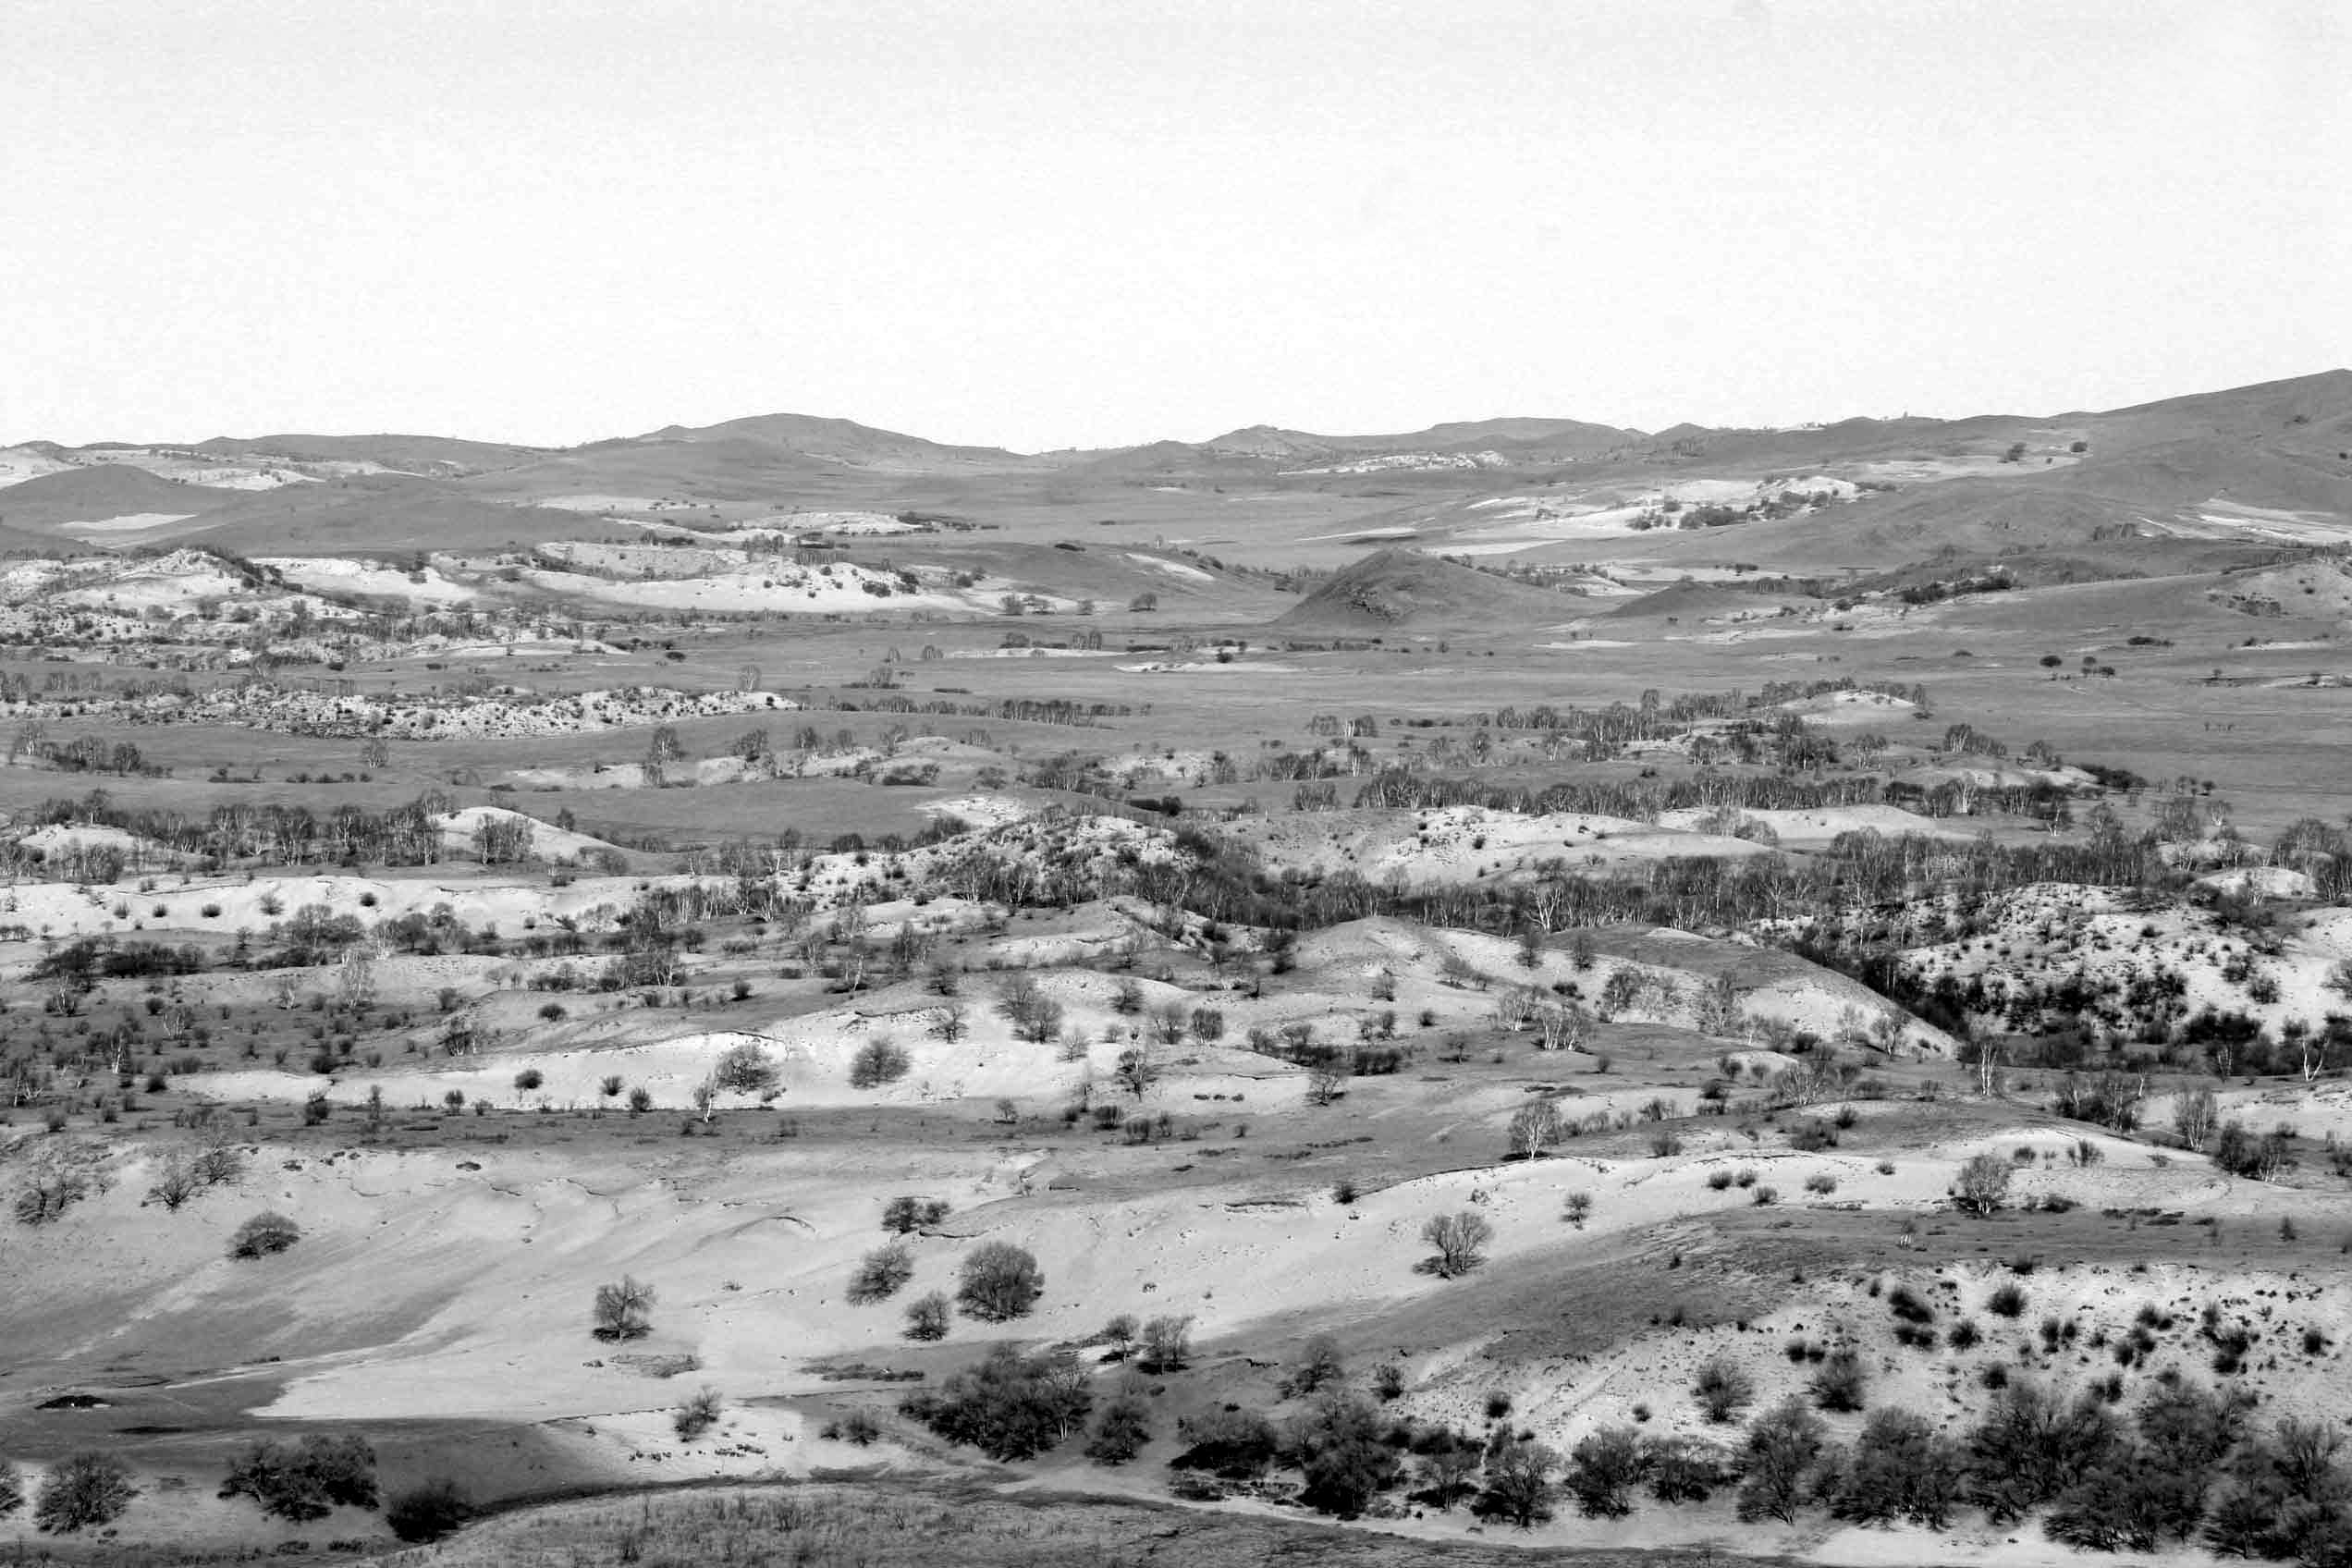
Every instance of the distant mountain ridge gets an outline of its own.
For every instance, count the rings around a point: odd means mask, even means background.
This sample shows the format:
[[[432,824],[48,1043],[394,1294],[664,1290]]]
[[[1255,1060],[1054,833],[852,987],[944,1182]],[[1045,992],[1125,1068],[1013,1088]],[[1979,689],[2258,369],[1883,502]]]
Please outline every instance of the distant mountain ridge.
[[[28,536],[117,549],[193,535],[244,550],[364,550],[374,542],[446,548],[576,537],[582,515],[646,518],[732,507],[779,512],[826,507],[972,514],[1000,505],[1100,507],[1107,516],[1137,493],[1318,492],[1358,508],[1338,523],[1370,539],[1412,537],[1439,551],[1456,536],[1491,551],[1497,526],[1535,520],[1502,544],[1516,550],[1576,533],[1593,505],[1635,510],[1680,487],[1744,496],[1772,477],[1823,475],[1844,486],[1855,503],[1741,528],[1742,559],[1885,568],[1940,550],[1991,557],[2096,548],[2120,559],[2179,540],[2313,541],[2352,523],[2352,370],[2340,370],[2096,411],[1846,420],[1794,428],[1742,429],[1678,424],[1653,432],[1564,418],[1513,416],[1438,423],[1414,432],[1332,435],[1260,423],[1199,441],[1036,454],[943,443],[843,419],[780,412],[656,430],[561,448],[414,435],[217,436],[197,443],[0,446],[0,521],[19,549]],[[1697,508],[1644,541],[1657,558],[1706,560],[1732,536],[1690,532]],[[1420,618],[1425,582],[1389,599],[1378,583],[1358,594]]]
[[[67,461],[103,461],[108,450],[166,450],[218,457],[273,457],[291,462],[367,463],[440,478],[496,472],[567,456],[653,445],[748,445],[852,466],[921,464],[1023,466],[1192,453],[1267,460],[1335,454],[1531,448],[1550,452],[1597,454],[1636,443],[1710,440],[1788,444],[1916,440],[1925,435],[2012,425],[2090,424],[2113,440],[2140,445],[2197,435],[2272,430],[2284,424],[2307,426],[2315,452],[2352,428],[2352,368],[2168,398],[2113,410],[2036,415],[1988,414],[1954,419],[1854,417],[1795,430],[1758,430],[1680,423],[1654,432],[1572,419],[1517,416],[1441,423],[1415,432],[1333,435],[1260,423],[1242,426],[1200,442],[1165,440],[1129,447],[1023,454],[998,447],[949,444],[842,419],[785,412],[748,416],[704,426],[672,424],[646,433],[558,448],[425,435],[276,435],[145,444],[110,440],[75,447],[31,438],[3,448]]]

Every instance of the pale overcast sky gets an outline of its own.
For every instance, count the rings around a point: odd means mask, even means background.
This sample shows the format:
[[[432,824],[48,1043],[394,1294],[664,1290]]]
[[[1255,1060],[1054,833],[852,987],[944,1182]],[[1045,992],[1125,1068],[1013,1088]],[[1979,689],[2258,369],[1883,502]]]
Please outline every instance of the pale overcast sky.
[[[1452,0],[1447,4],[881,0],[14,1],[0,78],[8,201],[0,227],[0,441],[403,430],[557,444],[777,410],[835,415],[945,440],[1037,448],[1201,437],[1249,422],[1350,433],[1517,413],[1641,425],[2100,407],[2316,371],[2352,361],[2352,63],[2343,6],[2327,0]]]

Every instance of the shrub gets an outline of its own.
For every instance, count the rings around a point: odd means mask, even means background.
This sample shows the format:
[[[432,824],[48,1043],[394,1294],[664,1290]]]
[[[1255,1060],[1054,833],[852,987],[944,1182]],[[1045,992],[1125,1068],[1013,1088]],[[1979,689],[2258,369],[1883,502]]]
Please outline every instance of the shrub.
[[[1271,1464],[1279,1447],[1275,1427],[1260,1413],[1236,1408],[1210,1411],[1201,1416],[1179,1419],[1178,1435],[1187,1447],[1170,1463],[1171,1470],[1205,1470],[1224,1479],[1247,1479],[1261,1476]]]
[[[1599,1429],[1581,1439],[1572,1452],[1564,1487],[1576,1501],[1579,1512],[1588,1517],[1618,1518],[1632,1512],[1631,1492],[1647,1469],[1644,1445],[1637,1431],[1632,1426]]]
[[[1862,1410],[1868,1387],[1868,1372],[1858,1354],[1851,1348],[1842,1348],[1830,1354],[1810,1381],[1808,1389],[1819,1407],[1842,1414]]]
[[[653,1285],[626,1275],[619,1281],[599,1286],[594,1297],[592,1312],[594,1335],[598,1339],[617,1342],[640,1338],[650,1332],[652,1309],[656,1297]]]
[[[1701,1366],[1694,1378],[1693,1392],[1709,1420],[1718,1424],[1727,1423],[1754,1401],[1754,1385],[1747,1373],[1725,1357],[1717,1355]]]
[[[449,1534],[463,1524],[471,1512],[470,1500],[465,1492],[452,1478],[435,1477],[390,1496],[383,1512],[386,1525],[399,1540],[411,1543],[429,1541]]]
[[[1936,1316],[1934,1308],[1908,1285],[1897,1285],[1887,1295],[1889,1310],[1900,1320],[1909,1323],[1932,1323]]]
[[[1559,1464],[1557,1454],[1544,1446],[1520,1439],[1504,1443],[1489,1456],[1487,1465],[1487,1483],[1473,1508],[1483,1516],[1505,1519],[1524,1529],[1550,1517],[1554,1489],[1550,1475]]]
[[[1589,1192],[1580,1190],[1569,1193],[1563,1201],[1563,1218],[1579,1230],[1583,1228],[1594,1207],[1595,1200]]]
[[[231,1463],[220,1497],[251,1496],[266,1514],[299,1523],[324,1517],[336,1506],[373,1509],[378,1501],[374,1454],[369,1444],[357,1435],[338,1438],[312,1434],[295,1447],[266,1439],[253,1444]]]
[[[1084,1450],[1087,1458],[1103,1465],[1115,1465],[1131,1461],[1152,1438],[1151,1410],[1147,1398],[1137,1389],[1126,1388],[1115,1394],[1097,1415]]]
[[[904,1078],[912,1068],[912,1059],[904,1048],[887,1039],[874,1039],[861,1047],[853,1056],[850,1074],[850,1084],[853,1088],[867,1089],[887,1085]]]
[[[722,1408],[722,1398],[717,1390],[706,1386],[683,1399],[672,1413],[673,1427],[680,1441],[692,1442],[718,1423]]]
[[[2013,1282],[2003,1282],[1992,1291],[1987,1300],[1987,1309],[2002,1317],[2014,1319],[2021,1316],[2028,1303],[2028,1294],[2023,1288]]]
[[[1731,1187],[1733,1179],[1732,1171],[1728,1168],[1717,1167],[1708,1172],[1706,1182],[1708,1188],[1713,1191],[1723,1191]]]
[[[952,1309],[949,1298],[942,1292],[935,1291],[914,1300],[906,1308],[908,1325],[904,1331],[905,1337],[921,1341],[935,1341],[945,1337],[951,1319]]]
[[[966,1258],[960,1272],[958,1302],[969,1315],[986,1321],[1005,1321],[1028,1315],[1044,1290],[1044,1280],[1035,1256],[1023,1248],[1004,1242],[984,1243]]]
[[[1661,1436],[1643,1439],[1642,1461],[1651,1494],[1659,1502],[1705,1502],[1715,1489],[1728,1483],[1737,1474],[1729,1455],[1715,1446],[1690,1438]]]
[[[1824,1447],[1820,1419],[1793,1398],[1760,1415],[1750,1427],[1745,1446],[1745,1476],[1737,1496],[1737,1513],[1744,1521],[1770,1517],[1792,1524],[1810,1489],[1809,1483]]]
[[[2113,1451],[2118,1437],[2116,1417],[2090,1393],[2066,1403],[2032,1383],[2014,1381],[2004,1387],[1967,1439],[1969,1482],[1978,1501],[1995,1524],[2005,1524],[2055,1499],[2085,1476]]]
[[[253,1259],[284,1252],[301,1239],[301,1231],[295,1220],[273,1211],[263,1211],[251,1217],[240,1225],[230,1240],[228,1255],[232,1259]]]
[[[1288,1398],[1313,1393],[1345,1376],[1345,1364],[1335,1340],[1328,1334],[1318,1334],[1309,1339],[1302,1348],[1300,1357],[1286,1372],[1279,1387],[1282,1396]]]
[[[1391,1449],[1382,1442],[1378,1420],[1372,1407],[1358,1398],[1335,1392],[1327,1395],[1293,1424],[1289,1440],[1302,1469],[1301,1501],[1317,1511],[1348,1519],[1359,1515],[1378,1493],[1397,1482],[1403,1464]]]
[[[895,1241],[865,1254],[853,1272],[847,1297],[854,1305],[869,1305],[888,1299],[908,1282],[914,1271],[912,1252],[903,1241]]]
[[[23,1506],[25,1495],[21,1475],[13,1464],[4,1459],[0,1459],[0,1519],[9,1518]]]
[[[1831,1511],[1839,1518],[1864,1524],[1887,1524],[1898,1518],[1932,1529],[1945,1526],[1957,1502],[1964,1466],[1956,1445],[1936,1436],[1928,1420],[1907,1411],[1883,1407],[1870,1414],[1830,1498]]]
[[[34,1501],[33,1519],[36,1528],[44,1533],[65,1534],[110,1524],[125,1511],[135,1493],[128,1468],[116,1458],[101,1452],[86,1452],[73,1454],[49,1470],[41,1483]]]
[[[1819,1195],[1832,1194],[1837,1189],[1838,1182],[1835,1177],[1826,1173],[1814,1173],[1806,1179],[1805,1185],[1807,1192]]]

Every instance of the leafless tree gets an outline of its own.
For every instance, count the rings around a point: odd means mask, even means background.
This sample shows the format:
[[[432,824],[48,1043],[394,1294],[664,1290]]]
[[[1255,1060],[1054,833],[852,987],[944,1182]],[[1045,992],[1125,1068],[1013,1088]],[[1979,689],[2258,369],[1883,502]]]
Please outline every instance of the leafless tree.
[[[1422,1228],[1422,1239],[1438,1251],[1431,1267],[1442,1278],[1455,1278],[1475,1270],[1484,1260],[1483,1249],[1493,1234],[1492,1225],[1485,1217],[1467,1210],[1430,1218]]]

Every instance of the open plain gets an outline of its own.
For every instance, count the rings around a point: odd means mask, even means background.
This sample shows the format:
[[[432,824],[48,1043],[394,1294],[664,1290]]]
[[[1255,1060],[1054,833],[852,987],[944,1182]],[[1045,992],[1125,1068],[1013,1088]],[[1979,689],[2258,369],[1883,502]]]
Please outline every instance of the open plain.
[[[1659,433],[1534,418],[1341,438],[1255,425],[1209,441],[1030,456],[787,415],[546,449],[417,435],[0,448],[0,1547],[23,1561],[508,1563],[1930,1562],[2352,1561],[2352,371],[2105,410]]]

